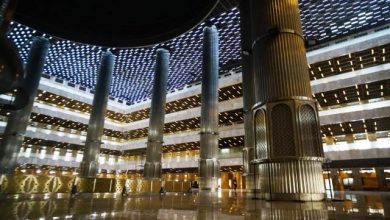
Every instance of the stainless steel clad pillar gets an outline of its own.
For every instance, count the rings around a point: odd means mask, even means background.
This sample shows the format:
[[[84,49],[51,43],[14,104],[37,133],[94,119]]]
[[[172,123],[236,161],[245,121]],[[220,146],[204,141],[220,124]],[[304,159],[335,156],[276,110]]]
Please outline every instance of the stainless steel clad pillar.
[[[243,98],[244,124],[245,133],[244,140],[245,145],[243,151],[243,157],[244,173],[246,185],[246,189],[250,191],[255,189],[254,182],[254,168],[255,166],[250,163],[255,159],[255,151],[253,133],[254,124],[253,123],[253,115],[252,108],[256,102],[255,101],[254,76],[253,60],[252,51],[252,31],[251,24],[252,26],[251,16],[250,9],[251,11],[250,0],[241,0],[239,4],[241,20],[240,24],[241,26],[241,45],[242,51],[241,55],[242,75]]]
[[[257,103],[254,109],[255,141],[257,162],[259,166],[259,173],[260,193],[264,198],[272,200],[296,200],[303,201],[322,200],[325,192],[324,188],[321,165],[324,157],[320,135],[318,112],[316,102],[312,97],[303,35],[301,27],[298,0],[251,0],[251,11],[252,29],[254,36],[252,46],[252,50],[255,72],[255,86]]]
[[[18,110],[12,112],[8,118],[7,125],[4,132],[0,147],[0,174],[13,174],[14,171],[17,165],[17,159],[20,148],[23,142],[25,133],[27,128],[35,98],[36,97],[39,84],[45,61],[48,51],[50,45],[49,40],[41,37],[36,37],[33,41],[28,57],[26,68],[26,77],[23,83],[25,91],[29,96],[28,104],[24,107]],[[16,100],[23,97],[16,96]]]
[[[146,159],[144,170],[144,177],[148,179],[161,178],[162,167],[161,160],[162,152],[164,120],[165,118],[166,90],[167,92],[167,81],[169,69],[169,60],[170,54],[167,49],[159,48],[157,51],[156,65],[155,74],[155,78],[153,88],[151,108],[150,115],[149,130],[147,146]]]
[[[204,28],[203,53],[202,91],[201,98],[201,120],[200,143],[199,175],[199,185],[201,190],[210,190],[215,191],[218,187],[218,179],[220,175],[218,155],[218,89],[219,63],[218,40],[218,33],[215,26],[208,26]]]
[[[91,114],[90,116],[85,146],[83,159],[80,165],[80,177],[89,178],[94,178],[98,172],[99,166],[98,162],[99,158],[101,145],[102,143],[101,138],[103,134],[105,117],[108,99],[111,83],[112,74],[114,66],[114,55],[110,52],[105,52],[102,57],[94,96]]]

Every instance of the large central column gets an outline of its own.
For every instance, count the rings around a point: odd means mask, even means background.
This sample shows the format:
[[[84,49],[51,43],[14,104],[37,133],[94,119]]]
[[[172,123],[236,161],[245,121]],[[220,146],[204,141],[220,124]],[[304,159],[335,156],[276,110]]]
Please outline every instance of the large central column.
[[[200,190],[217,190],[218,186],[219,171],[218,148],[218,80],[219,72],[218,67],[219,63],[218,42],[218,33],[215,26],[204,27],[203,58],[202,86],[201,107],[201,120],[200,143],[199,175]]]
[[[169,58],[170,54],[167,49],[159,48],[157,51],[155,77],[152,96],[151,105],[149,128],[148,140],[147,145],[146,160],[144,168],[144,177],[148,179],[157,179],[161,178],[162,167],[161,160],[162,152],[163,136],[163,132],[165,116],[166,93],[167,89],[167,81],[169,69]]]
[[[305,48],[299,13],[298,0],[252,0],[252,19],[255,38],[252,44],[252,49],[255,65],[255,81],[256,97],[259,102],[254,109],[255,139],[257,161],[259,165],[259,177],[261,195],[266,199],[307,201],[314,200],[323,200],[325,191],[323,182],[321,165],[323,160],[323,152],[319,129],[319,120],[316,102],[311,97],[311,92]]]
[[[242,57],[241,61],[242,69],[243,104],[244,120],[244,128],[245,132],[244,141],[245,145],[243,151],[243,158],[244,172],[246,184],[246,189],[251,190],[255,189],[254,182],[254,166],[250,164],[255,158],[255,151],[253,133],[254,124],[253,121],[253,114],[252,107],[254,106],[255,102],[254,75],[252,50],[252,41],[251,14],[250,12],[251,8],[250,4],[250,0],[241,0],[239,4],[241,20],[240,24],[241,28],[241,39]]]
[[[28,58],[26,68],[26,77],[23,83],[24,90],[29,96],[27,105],[21,109],[12,112],[8,118],[7,125],[4,132],[0,147],[0,174],[13,174],[14,171],[17,165],[17,159],[20,148],[23,142],[25,133],[27,128],[35,98],[36,97],[41,75],[43,71],[45,59],[50,45],[49,41],[45,38],[37,37],[33,41]],[[26,98],[17,95],[15,99],[15,103],[19,103],[18,99],[24,99]]]
[[[104,127],[105,116],[107,105],[111,82],[112,74],[114,66],[114,55],[110,52],[105,52],[102,57],[94,96],[91,114],[90,116],[84,152],[83,160],[80,164],[80,177],[91,178],[95,178],[98,172],[99,166],[98,161],[100,153],[100,148],[102,143],[101,138],[103,133]]]

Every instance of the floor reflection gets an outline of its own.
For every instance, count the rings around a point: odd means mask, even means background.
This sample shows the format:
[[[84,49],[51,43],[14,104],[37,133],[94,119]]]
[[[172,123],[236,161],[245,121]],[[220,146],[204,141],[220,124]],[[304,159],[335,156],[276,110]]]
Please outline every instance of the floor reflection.
[[[58,194],[50,196],[46,195],[39,195],[29,196],[19,195],[1,199],[0,204],[0,219],[149,219],[238,219],[242,220],[253,219],[368,219],[390,219],[390,192],[347,192],[334,194],[337,200],[324,202],[308,202],[304,203],[294,202],[270,202],[262,200],[252,200],[253,195],[243,192],[222,191],[217,193],[207,193],[191,194],[175,193],[164,195],[155,195],[135,194],[124,197],[112,194],[83,194],[71,199],[68,195]]]

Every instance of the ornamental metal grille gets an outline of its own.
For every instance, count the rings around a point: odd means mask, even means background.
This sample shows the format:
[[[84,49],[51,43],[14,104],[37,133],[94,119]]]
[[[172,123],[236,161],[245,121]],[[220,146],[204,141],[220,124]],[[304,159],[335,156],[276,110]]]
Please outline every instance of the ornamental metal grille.
[[[284,104],[279,104],[272,108],[271,112],[272,142],[271,151],[273,157],[295,156],[294,135],[294,130],[293,126],[292,113],[288,105]]]
[[[311,106],[309,105],[303,105],[300,109],[299,113],[301,130],[302,150],[302,156],[320,156],[319,135],[318,133],[319,131],[317,124],[315,112]]]
[[[268,158],[268,153],[266,135],[266,126],[265,113],[264,111],[260,109],[261,110],[256,111],[255,120],[255,141],[256,145],[257,159],[264,159]]]

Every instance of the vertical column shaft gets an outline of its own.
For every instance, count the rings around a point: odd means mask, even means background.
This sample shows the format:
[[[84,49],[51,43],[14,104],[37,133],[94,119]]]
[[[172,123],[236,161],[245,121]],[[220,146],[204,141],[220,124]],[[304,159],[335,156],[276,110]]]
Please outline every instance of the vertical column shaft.
[[[214,190],[218,188],[219,169],[218,152],[218,79],[219,73],[218,67],[219,63],[218,40],[218,33],[215,26],[204,27],[203,55],[202,89],[201,106],[201,121],[200,144],[199,175],[200,188],[207,190]]]
[[[15,168],[17,164],[17,159],[20,147],[21,147],[28,124],[34,102],[37,92],[42,72],[43,72],[44,64],[50,44],[48,40],[37,36],[33,41],[28,57],[26,68],[26,77],[23,83],[26,94],[28,94],[28,104],[24,107],[18,110],[12,112],[8,118],[7,125],[3,134],[3,138],[0,147],[0,174],[13,174]],[[20,102],[16,99],[24,98],[25,97],[16,96],[15,102]]]
[[[378,167],[376,167],[375,170],[378,183],[378,189],[381,190],[388,190],[388,188],[386,182],[386,175],[384,171],[384,168]]]
[[[251,49],[253,40],[252,36],[251,19],[251,15],[250,11],[251,9],[250,0],[241,0],[239,5],[241,18],[241,37],[242,59],[241,58],[242,71],[243,102],[244,120],[244,128],[245,132],[244,141],[245,145],[243,150],[244,158],[243,164],[244,166],[244,174],[246,177],[246,188],[250,190],[254,189],[254,166],[249,163],[255,159],[255,152],[253,134],[253,130],[254,126],[252,118],[253,118],[253,113],[252,108],[255,103],[255,99],[254,78],[253,59]]]
[[[337,169],[330,169],[330,177],[332,180],[333,190],[341,190],[341,185],[339,176],[338,171]]]
[[[254,114],[256,155],[258,156],[260,190],[264,198],[274,200],[297,200],[301,201],[322,200],[325,192],[323,181],[321,165],[323,158],[323,153],[319,130],[319,120],[317,107],[315,101],[311,97],[310,81],[307,66],[306,54],[299,13],[298,0],[251,0],[251,15],[254,39],[252,45],[252,51],[254,60],[255,76],[256,105]]]
[[[256,96],[259,102],[264,103],[270,100],[278,99],[296,96],[311,97],[311,91],[306,54],[301,26],[298,4],[298,0],[273,0],[253,1],[253,11],[254,33],[256,38],[252,44],[255,62],[256,73]]]
[[[144,178],[161,178],[161,171],[162,167],[161,162],[161,158],[162,150],[165,114],[166,95],[167,87],[167,81],[169,69],[169,58],[170,54],[168,50],[161,48],[157,50],[157,53],[155,75],[155,79],[153,87],[152,99],[150,116],[149,129],[148,140],[147,145],[146,160],[144,170]]]
[[[362,176],[360,172],[360,168],[352,168],[352,174],[353,182],[352,186],[354,190],[363,190],[363,187]]]
[[[111,82],[112,74],[114,66],[114,55],[110,52],[106,52],[102,57],[98,75],[97,83],[95,89],[91,114],[90,116],[84,152],[83,160],[80,165],[80,177],[94,178],[98,172],[99,166],[98,161],[100,153],[100,148],[102,143],[101,138],[103,133],[104,127],[105,116],[107,105]]]

